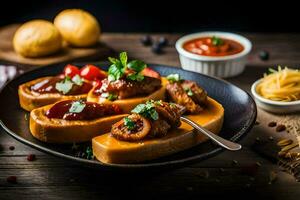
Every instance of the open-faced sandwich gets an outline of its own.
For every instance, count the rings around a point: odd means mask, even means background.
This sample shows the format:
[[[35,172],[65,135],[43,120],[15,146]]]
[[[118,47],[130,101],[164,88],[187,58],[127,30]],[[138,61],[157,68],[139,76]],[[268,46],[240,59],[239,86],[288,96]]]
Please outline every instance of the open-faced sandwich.
[[[92,141],[93,152],[95,157],[103,163],[135,163],[158,158],[190,148],[206,140],[205,136],[196,132],[190,125],[180,120],[182,114],[214,133],[218,133],[223,125],[224,109],[218,102],[208,96],[206,91],[195,82],[181,79],[179,74],[171,74],[166,77],[161,77],[159,73],[147,67],[144,62],[136,60],[128,62],[126,53],[122,52],[119,59],[109,58],[111,64],[107,72],[101,70],[94,66],[89,65],[80,70],[74,66],[68,65],[61,76],[45,77],[28,82],[19,86],[19,95],[21,107],[27,110],[31,110],[30,117],[30,131],[34,137],[44,142],[53,143],[67,143]]]
[[[18,92],[19,96],[19,101],[22,108],[28,111],[32,110],[39,107],[57,102],[57,101],[69,99],[73,100],[80,99],[86,99],[88,92],[92,89],[95,82],[99,81],[107,77],[106,73],[95,66],[91,65],[87,65],[80,70],[75,66],[71,65],[67,65],[65,68],[63,73],[56,76],[49,76],[36,79],[25,83],[19,86]]]
[[[109,131],[112,124],[113,124],[125,116],[117,105],[107,105],[91,102],[87,102],[84,100],[64,100],[51,105],[44,106],[33,110],[30,114],[30,131],[34,137],[42,141],[50,143],[69,143],[90,141],[93,137],[98,136],[100,131]]]
[[[194,131],[192,127],[185,123],[180,121],[180,116],[185,112],[187,112],[185,107],[177,104],[158,101],[149,101],[145,104],[141,104],[132,110],[132,114],[124,118],[112,126],[110,133],[107,133],[93,138],[92,143],[94,156],[103,163],[135,163],[153,159],[172,154],[192,147],[206,140],[205,136]],[[224,111],[223,107],[219,103],[208,97],[205,108],[200,114],[194,115],[188,115],[188,117],[205,128],[215,133],[219,132],[223,123]]]
[[[104,79],[100,82],[89,92],[87,99],[88,101],[101,103],[104,104],[114,104],[119,106],[125,113],[129,113],[137,104],[144,103],[150,99],[157,100],[163,100],[165,97],[165,88],[166,80],[161,78],[159,74],[151,69],[146,67],[146,65],[144,62],[137,60],[127,62],[127,56],[125,52],[120,53],[120,59],[113,58],[109,58],[110,62],[112,63],[108,71],[108,77]]]
[[[202,88],[195,82],[194,81],[186,80],[181,79],[179,74],[171,74],[167,76],[168,82],[166,86],[167,93],[169,101],[174,102],[183,106],[186,108],[187,113],[194,114],[199,114],[204,108],[207,102],[207,92]]]

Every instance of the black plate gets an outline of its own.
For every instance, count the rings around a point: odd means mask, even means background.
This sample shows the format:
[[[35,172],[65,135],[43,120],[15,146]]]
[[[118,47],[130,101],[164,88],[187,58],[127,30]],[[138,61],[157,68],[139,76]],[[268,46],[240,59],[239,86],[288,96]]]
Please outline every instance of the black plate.
[[[1,105],[0,114],[1,124],[8,134],[25,144],[47,153],[74,161],[78,163],[105,169],[117,168],[121,169],[160,168],[177,166],[205,159],[214,155],[223,149],[210,142],[206,142],[202,144],[185,151],[169,156],[143,163],[135,164],[105,164],[95,160],[89,160],[75,157],[70,145],[53,145],[41,142],[31,136],[26,117],[29,113],[20,108],[18,100],[17,90],[19,85],[42,76],[55,75],[62,72],[64,64],[58,64],[40,68],[23,74],[18,77],[7,84],[0,93]],[[171,73],[179,73],[183,78],[195,81],[208,91],[208,95],[215,99],[223,105],[225,112],[224,124],[220,135],[223,137],[232,141],[237,141],[251,129],[255,121],[257,113],[256,106],[252,98],[248,93],[229,83],[221,80],[200,74],[190,72],[177,68],[154,64],[150,66],[161,73],[161,75],[165,76]],[[93,63],[107,70],[108,63]],[[84,65],[79,63],[78,66]]]

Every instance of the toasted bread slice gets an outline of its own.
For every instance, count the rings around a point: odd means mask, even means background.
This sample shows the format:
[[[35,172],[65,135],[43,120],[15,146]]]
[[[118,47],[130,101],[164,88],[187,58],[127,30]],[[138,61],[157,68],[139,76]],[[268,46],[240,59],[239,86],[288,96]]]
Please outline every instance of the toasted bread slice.
[[[87,101],[100,103],[105,104],[113,104],[117,105],[121,108],[124,113],[129,113],[139,104],[144,103],[149,100],[165,100],[165,93],[166,89],[167,79],[162,77],[162,87],[151,94],[147,96],[141,97],[131,98],[127,99],[123,99],[119,100],[111,101],[105,98],[100,97],[93,94],[94,89],[93,89],[89,92],[87,97]]]
[[[36,108],[54,103],[61,100],[65,100],[69,99],[73,100],[82,99],[86,99],[87,95],[88,94],[74,95],[64,95],[57,93],[53,93],[41,94],[33,92],[30,89],[31,86],[35,84],[43,81],[43,80],[51,78],[51,76],[47,76],[49,77],[44,77],[33,80],[25,83],[19,86],[18,91],[19,97],[19,101],[22,108],[28,111],[30,111]]]
[[[52,105],[49,105],[32,110],[30,114],[30,130],[33,136],[38,139],[44,142],[51,143],[64,143],[81,142],[90,141],[94,137],[98,136],[102,131],[107,132],[111,130],[111,125],[124,118],[128,114],[123,114],[119,115],[109,116],[92,120],[68,120],[49,118],[45,115],[46,111],[51,108]]]
[[[172,131],[165,137],[136,142],[129,142],[117,140],[108,133],[103,135],[98,136],[92,139],[93,152],[95,157],[100,161],[104,163],[136,163],[157,158],[175,153],[192,147],[207,140],[207,137],[194,131],[192,127],[182,121],[182,125],[177,129]],[[224,110],[221,104],[210,98],[208,98],[208,102],[206,107],[199,115],[189,115],[188,117],[201,125],[207,129],[217,134],[222,128],[224,114]]]

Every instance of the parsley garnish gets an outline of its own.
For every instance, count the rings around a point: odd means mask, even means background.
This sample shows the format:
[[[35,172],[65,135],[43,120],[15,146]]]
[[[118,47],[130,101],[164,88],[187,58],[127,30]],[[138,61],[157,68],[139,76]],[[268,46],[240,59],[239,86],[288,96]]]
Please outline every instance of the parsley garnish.
[[[131,112],[134,113],[140,114],[147,118],[154,120],[156,120],[160,117],[159,116],[156,110],[155,109],[155,102],[153,101],[149,101],[147,102],[145,103],[147,104],[140,104],[135,107]]]
[[[64,93],[62,94],[66,94],[72,89],[73,83],[70,79],[70,77],[66,76],[64,80],[60,82],[56,83],[55,87],[58,91]]]
[[[86,156],[87,154],[86,158],[90,160],[91,158],[92,160],[94,156],[93,155],[93,151],[91,147],[89,145],[86,149]]]
[[[222,39],[216,36],[213,36],[212,39],[212,44],[215,46],[219,46],[223,44],[224,42]]]
[[[65,77],[65,79],[57,83],[56,83],[55,87],[57,91],[64,93],[62,94],[66,94],[71,91],[71,90],[73,86],[73,84],[75,84],[81,86],[83,84],[83,80],[82,79],[79,75],[75,75],[72,79],[68,76]]]
[[[133,61],[129,62],[127,66],[129,67],[127,68],[134,70],[135,72],[139,72],[146,68],[146,64],[142,61],[138,60],[131,60]]]
[[[179,74],[170,74],[167,76],[167,80],[172,83],[181,81],[180,76]]]
[[[129,130],[133,130],[134,129],[136,125],[135,122],[130,119],[131,118],[125,117],[124,120],[124,124]]]
[[[127,79],[135,81],[141,81],[145,78],[144,77],[141,73],[134,72],[136,73],[134,73],[127,75]]]
[[[108,72],[108,80],[110,81],[114,81],[119,79],[124,76],[125,73],[127,68],[131,70],[133,71],[125,77],[127,78],[127,79],[135,81],[141,81],[145,78],[144,77],[141,73],[142,70],[146,68],[146,64],[143,61],[137,60],[130,61],[128,64],[128,60],[127,53],[125,52],[121,52],[119,56],[119,59],[110,57],[107,59],[112,63],[110,66]]]
[[[83,84],[83,80],[78,74],[76,75],[72,78],[72,82],[76,84],[77,85],[81,86]]]
[[[103,93],[102,92],[101,97],[106,98],[111,101],[116,100],[118,97],[118,95],[110,93]]]
[[[188,96],[193,96],[193,93],[191,89],[189,88],[184,88],[184,89]]]
[[[108,100],[113,101],[117,99],[118,97],[118,95],[114,94],[112,94],[110,93],[107,98]]]
[[[126,67],[127,67],[127,56],[126,52],[122,52],[121,54],[120,52],[120,60],[115,58],[110,57],[108,58],[111,63],[112,63],[109,68],[108,71],[108,80],[110,81],[114,81],[119,79],[124,75]]]
[[[73,102],[69,110],[69,113],[79,113],[83,111],[86,105],[84,102],[80,101],[76,101],[74,102]]]

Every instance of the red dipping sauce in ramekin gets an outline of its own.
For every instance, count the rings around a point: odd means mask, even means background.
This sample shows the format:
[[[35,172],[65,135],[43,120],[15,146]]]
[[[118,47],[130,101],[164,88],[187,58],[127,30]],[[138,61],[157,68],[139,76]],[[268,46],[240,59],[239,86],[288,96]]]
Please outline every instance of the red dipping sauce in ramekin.
[[[205,37],[201,37],[199,38],[190,40],[183,44],[183,48],[187,51],[191,52],[192,53],[204,56],[225,56],[237,54],[243,51],[244,50],[244,46],[238,42],[233,40],[223,38]]]
[[[244,71],[247,60],[247,56],[251,50],[252,46],[251,42],[246,38],[240,35],[233,33],[211,31],[213,32],[204,32],[189,34],[182,37],[177,40],[175,47],[179,54],[179,57],[182,68],[189,71],[193,71],[211,76],[221,77],[224,78],[236,76]]]

